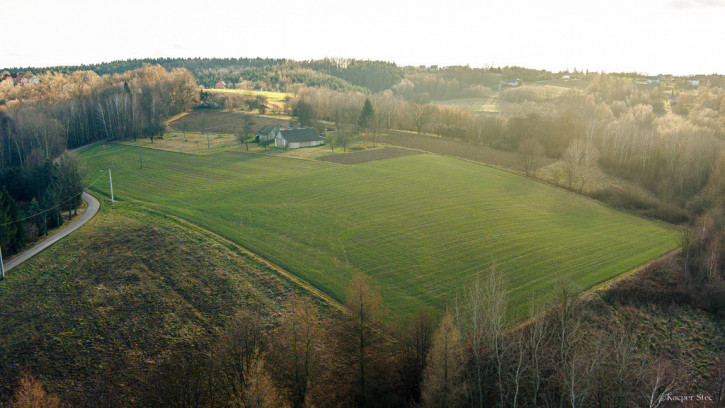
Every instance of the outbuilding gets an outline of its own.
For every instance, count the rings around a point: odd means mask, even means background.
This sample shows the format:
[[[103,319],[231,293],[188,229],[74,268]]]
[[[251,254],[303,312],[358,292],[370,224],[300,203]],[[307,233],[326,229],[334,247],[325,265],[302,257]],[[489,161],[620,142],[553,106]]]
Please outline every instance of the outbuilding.
[[[301,128],[297,129],[279,130],[275,138],[275,148],[293,149],[305,147],[309,147],[321,145],[325,143],[327,139],[319,135],[314,128]]]
[[[270,141],[274,139],[279,129],[275,126],[267,125],[260,129],[255,135],[255,140],[257,143]]]

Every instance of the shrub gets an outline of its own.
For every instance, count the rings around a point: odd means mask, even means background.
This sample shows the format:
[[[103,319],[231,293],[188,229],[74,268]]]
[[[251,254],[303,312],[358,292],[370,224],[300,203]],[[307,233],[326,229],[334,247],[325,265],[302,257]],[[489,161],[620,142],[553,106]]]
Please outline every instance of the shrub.
[[[690,218],[686,211],[675,205],[652,198],[643,196],[635,191],[627,188],[622,188],[611,186],[592,192],[591,197],[603,202],[613,207],[628,210],[644,216],[657,219],[671,223],[682,223],[687,222]]]

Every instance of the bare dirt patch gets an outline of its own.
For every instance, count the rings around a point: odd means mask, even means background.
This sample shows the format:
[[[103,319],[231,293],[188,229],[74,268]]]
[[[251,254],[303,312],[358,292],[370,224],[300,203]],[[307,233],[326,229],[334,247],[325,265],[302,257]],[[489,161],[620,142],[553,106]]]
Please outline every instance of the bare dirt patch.
[[[318,160],[342,164],[356,164],[405,156],[422,153],[420,151],[409,149],[393,147],[385,147],[377,149],[357,151],[346,153],[326,155],[318,158]]]
[[[486,147],[455,140],[446,139],[434,136],[422,135],[411,132],[393,130],[380,137],[381,142],[387,144],[421,150],[443,155],[455,157],[491,165],[516,171],[522,171],[522,161],[517,153],[498,150]],[[553,163],[554,159],[542,159],[543,166]]]

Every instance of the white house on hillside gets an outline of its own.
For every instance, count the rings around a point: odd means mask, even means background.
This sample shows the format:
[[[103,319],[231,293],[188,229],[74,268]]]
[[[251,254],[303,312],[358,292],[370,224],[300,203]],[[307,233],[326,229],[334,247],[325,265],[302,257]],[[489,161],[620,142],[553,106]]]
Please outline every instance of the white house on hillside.
[[[294,149],[298,148],[316,146],[324,144],[327,139],[319,135],[314,128],[302,128],[298,129],[279,130],[275,139],[275,148]]]

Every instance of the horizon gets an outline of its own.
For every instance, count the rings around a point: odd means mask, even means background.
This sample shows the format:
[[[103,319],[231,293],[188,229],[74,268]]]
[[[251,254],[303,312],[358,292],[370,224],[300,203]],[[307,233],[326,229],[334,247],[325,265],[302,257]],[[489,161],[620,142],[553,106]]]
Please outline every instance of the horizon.
[[[572,73],[576,72],[583,73],[622,74],[635,74],[645,76],[672,75],[678,77],[687,77],[717,75],[725,75],[718,72],[700,72],[685,74],[674,74],[666,71],[656,72],[622,71],[598,71],[586,69],[573,68],[560,70],[553,70],[531,66],[509,65],[491,65],[475,66],[471,64],[453,64],[449,65],[431,64],[401,64],[395,61],[364,58],[329,56],[318,58],[312,58],[294,59],[281,57],[247,56],[162,56],[158,57],[153,57],[125,58],[110,60],[104,60],[97,62],[88,62],[76,64],[51,65],[39,66],[10,66],[0,67],[0,71],[7,70],[17,70],[17,71],[38,69],[43,70],[55,68],[94,66],[126,61],[136,61],[166,59],[176,60],[207,59],[280,59],[288,61],[299,62],[317,61],[326,59],[337,60],[335,59],[366,61],[377,61],[396,64],[399,67],[403,68],[410,67],[415,68],[424,67],[429,68],[434,66],[438,69],[443,69],[453,67],[468,67],[472,69],[500,69],[508,67],[513,67],[534,70],[544,70],[553,74],[562,73]]]
[[[236,58],[240,56],[310,60],[348,56],[355,59],[388,61],[403,66],[469,66],[474,68],[514,66],[551,71],[635,72],[647,75],[670,74],[680,76],[725,73],[725,57],[714,52],[718,39],[725,36],[725,27],[720,23],[725,15],[725,0],[643,0],[632,4],[624,0],[605,3],[590,1],[585,4],[571,0],[555,0],[543,4],[529,0],[518,0],[513,3],[494,0],[485,4],[454,0],[441,7],[437,1],[418,2],[373,0],[363,8],[322,0],[302,3],[286,0],[273,4],[241,4],[226,0],[211,0],[202,8],[166,0],[152,3],[135,0],[114,9],[112,17],[89,0],[74,0],[68,5],[46,0],[32,0],[22,4],[15,2],[4,5],[8,15],[32,13],[32,28],[22,19],[13,19],[5,23],[0,33],[5,38],[22,37],[0,45],[0,65],[4,68],[41,68],[95,64],[120,60],[154,58]]]

